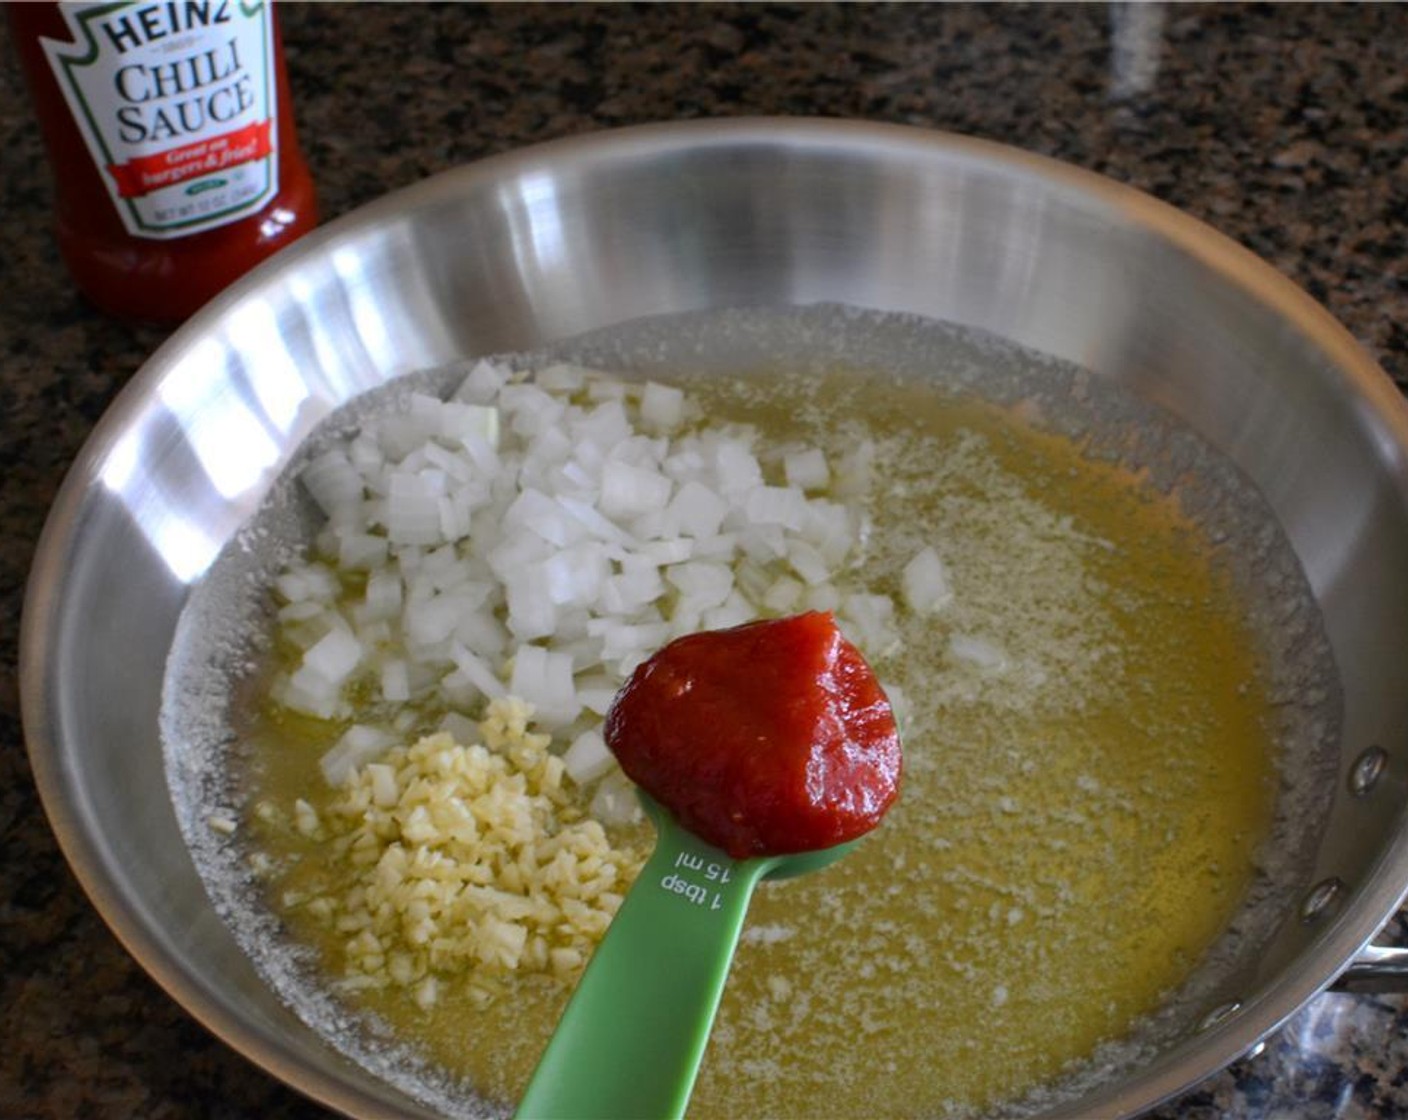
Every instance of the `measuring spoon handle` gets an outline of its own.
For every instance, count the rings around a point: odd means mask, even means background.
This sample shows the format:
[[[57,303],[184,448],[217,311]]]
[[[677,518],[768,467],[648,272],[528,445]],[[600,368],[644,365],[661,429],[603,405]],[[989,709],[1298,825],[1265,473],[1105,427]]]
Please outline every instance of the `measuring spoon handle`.
[[[516,1112],[518,1120],[666,1120],[683,1116],[704,1051],[753,889],[771,864],[769,860],[736,861],[688,833],[662,814],[657,820],[658,843],[593,956],[544,1053]]]

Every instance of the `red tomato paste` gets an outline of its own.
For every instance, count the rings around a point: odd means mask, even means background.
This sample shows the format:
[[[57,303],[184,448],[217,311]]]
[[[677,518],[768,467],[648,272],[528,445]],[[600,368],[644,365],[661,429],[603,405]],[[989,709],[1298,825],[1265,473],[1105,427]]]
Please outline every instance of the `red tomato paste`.
[[[854,839],[874,828],[898,794],[902,752],[894,716],[882,688],[860,653],[843,637],[830,613],[813,612],[678,638],[639,666],[613,703],[606,720],[605,739],[626,773],[692,833],[737,858],[818,850]]]

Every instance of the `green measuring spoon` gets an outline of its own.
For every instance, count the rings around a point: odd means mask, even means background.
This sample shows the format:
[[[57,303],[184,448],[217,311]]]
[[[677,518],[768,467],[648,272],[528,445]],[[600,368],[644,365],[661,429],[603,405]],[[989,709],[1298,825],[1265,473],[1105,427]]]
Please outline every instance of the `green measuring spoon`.
[[[596,950],[517,1108],[518,1120],[670,1120],[684,1115],[754,888],[763,879],[788,878],[827,866],[854,846],[855,841],[814,852],[736,860],[687,832],[659,805],[642,792],[641,799],[657,830],[657,845]]]

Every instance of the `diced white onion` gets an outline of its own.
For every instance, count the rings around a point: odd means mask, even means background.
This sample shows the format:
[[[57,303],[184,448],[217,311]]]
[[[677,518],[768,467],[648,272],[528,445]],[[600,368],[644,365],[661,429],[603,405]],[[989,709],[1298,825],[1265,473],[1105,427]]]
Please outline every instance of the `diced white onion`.
[[[953,593],[945,566],[935,550],[927,545],[917,553],[905,566],[902,573],[902,588],[905,599],[910,608],[918,614],[933,614],[942,610],[953,601]]]
[[[587,785],[601,777],[613,767],[614,760],[600,731],[594,728],[583,732],[576,737],[563,755],[563,761],[567,772],[578,785]]]
[[[504,686],[486,661],[460,644],[456,642],[452,647],[451,653],[458,672],[483,695],[489,698],[495,698],[505,695]]]
[[[362,647],[350,630],[337,626],[303,655],[302,667],[321,677],[331,685],[339,685],[351,675],[361,661]]]
[[[829,583],[830,569],[824,558],[815,547],[801,541],[796,541],[791,544],[787,554],[787,559],[791,567],[805,582],[814,588]]]
[[[806,491],[815,491],[824,489],[830,481],[830,474],[824,454],[820,448],[811,448],[791,453],[784,457],[784,470],[788,485]]]
[[[843,608],[850,638],[858,647],[870,650],[875,656],[893,653],[900,640],[894,626],[894,603],[888,596],[876,594],[854,593],[844,597]]]
[[[386,808],[396,804],[399,797],[394,769],[389,765],[374,763],[370,763],[365,767],[371,779],[373,803],[379,807]]]
[[[618,690],[612,686],[597,686],[583,685],[579,684],[577,691],[578,699],[586,710],[603,717],[607,714]]]
[[[522,645],[515,654],[513,671],[509,684],[509,692],[531,704],[539,721],[550,728],[566,725],[576,718],[581,708],[573,687],[571,658],[567,654],[533,645]]]
[[[790,447],[781,455],[757,450],[752,428],[696,424],[689,399],[677,387],[612,379],[563,363],[526,378],[495,362],[475,362],[448,401],[412,392],[403,412],[371,417],[357,433],[321,452],[303,468],[303,484],[330,521],[318,536],[318,549],[337,563],[295,563],[276,579],[282,635],[304,655],[273,687],[277,702],[321,719],[347,719],[355,686],[381,698],[386,726],[355,725],[321,761],[330,782],[370,763],[416,719],[409,705],[436,701],[451,709],[441,723],[461,740],[476,735],[470,715],[490,699],[512,693],[533,706],[543,727],[571,737],[563,766],[578,784],[598,783],[592,809],[603,821],[637,819],[640,807],[601,739],[599,725],[626,677],[645,657],[675,636],[806,609],[836,610],[850,637],[872,656],[897,647],[895,603],[837,576],[855,568],[869,525],[861,499],[873,489],[875,447],[862,441],[830,460],[819,448]],[[900,581],[904,605],[920,615],[940,609],[953,595],[935,550],[925,548],[906,565]],[[987,667],[1005,664],[1004,655],[979,639],[955,636],[951,655]]]
[[[719,443],[716,452],[716,467],[720,492],[726,496],[744,495],[762,485],[762,472],[757,460],[746,445],[733,441]]]
[[[684,483],[677,492],[668,509],[668,517],[681,535],[697,538],[710,538],[717,534],[729,509],[728,502],[716,492],[695,479]]]
[[[780,487],[762,486],[748,492],[744,508],[745,515],[751,523],[763,525],[780,525],[791,530],[800,530],[805,522],[806,500],[801,490],[793,487]]]
[[[600,506],[602,513],[616,521],[664,509],[671,497],[672,483],[665,475],[612,460],[605,465],[602,476]]]
[[[402,604],[402,579],[396,571],[389,569],[384,569],[371,573],[366,584],[364,601],[366,606],[365,617],[370,620],[395,618],[400,615]]]
[[[388,542],[384,537],[362,532],[345,532],[338,535],[338,563],[344,569],[350,571],[370,571],[378,568],[386,563],[388,556]]]
[[[341,447],[334,447],[313,458],[304,469],[301,476],[303,483],[319,506],[330,519],[338,521],[355,512],[361,501],[364,488],[361,474],[352,464],[346,452]]]
[[[643,818],[643,811],[634,790],[621,771],[613,770],[600,780],[590,807],[593,817],[607,824],[632,824]]]
[[[703,610],[718,606],[727,599],[734,586],[734,573],[728,566],[722,563],[705,561],[691,561],[672,566],[666,570],[666,577],[681,593],[692,609]]]
[[[381,728],[364,725],[354,725],[347,730],[333,747],[323,755],[320,761],[320,767],[326,780],[331,785],[340,786],[353,771],[381,756],[396,741],[394,736]]]
[[[471,403],[488,404],[494,401],[503,387],[511,378],[511,371],[500,364],[481,359],[474,364],[453,395],[454,399]]]
[[[805,592],[805,588],[799,581],[787,576],[782,576],[769,586],[762,598],[763,607],[782,616],[795,611],[800,603]]]
[[[411,698],[411,693],[408,667],[403,659],[393,659],[385,662],[381,668],[381,688],[383,700],[390,702],[405,702]]]
[[[588,372],[581,367],[564,363],[555,363],[540,370],[534,379],[543,388],[562,393],[570,394],[579,390],[584,386]]]
[[[684,419],[685,396],[681,389],[654,382],[647,382],[642,393],[640,406],[641,418],[646,426],[656,431],[673,431]]]
[[[391,476],[386,527],[390,541],[397,545],[427,545],[436,544],[443,540],[440,521],[439,500],[441,488],[437,486],[435,476],[428,474],[416,474],[398,471]]]
[[[321,564],[314,563],[285,572],[275,580],[276,590],[291,604],[313,599],[319,602],[330,602],[338,592],[338,582],[334,574]]]
[[[955,659],[970,663],[982,669],[990,671],[1001,671],[1007,667],[1007,656],[999,647],[984,639],[969,635],[955,634],[949,638],[949,651]]]

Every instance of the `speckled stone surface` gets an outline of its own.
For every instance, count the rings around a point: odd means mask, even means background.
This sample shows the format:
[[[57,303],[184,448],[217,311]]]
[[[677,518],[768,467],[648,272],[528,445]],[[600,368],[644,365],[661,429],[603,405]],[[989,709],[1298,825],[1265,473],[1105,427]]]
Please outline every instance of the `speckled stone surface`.
[[[1408,379],[1408,11],[1396,6],[1192,6],[1130,12],[1099,6],[358,6],[287,7],[283,15],[289,67],[306,149],[329,217],[448,166],[534,141],[649,120],[743,114],[826,115],[906,123],[978,135],[1060,158],[1144,189],[1209,222],[1263,256],[1325,303],[1402,386]],[[47,507],[89,429],[165,332],[105,321],[69,288],[48,230],[51,186],[6,31],[0,31],[0,1116],[20,1118],[288,1118],[326,1115],[214,1040],[151,983],[106,930],[66,869],[38,804],[21,739],[16,654],[22,588]],[[1257,1058],[1241,1062],[1158,1113],[1161,1118],[1408,1116],[1408,1003],[1401,997],[1326,996],[1312,1004]]]

